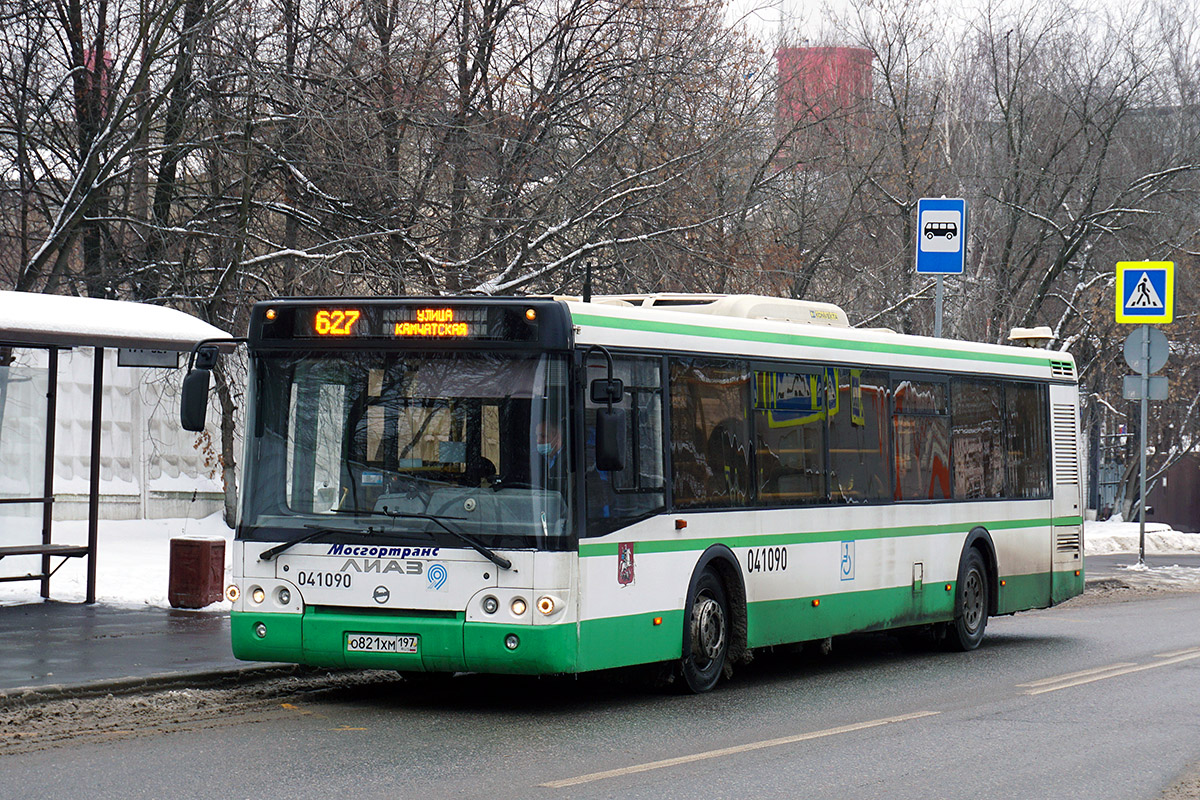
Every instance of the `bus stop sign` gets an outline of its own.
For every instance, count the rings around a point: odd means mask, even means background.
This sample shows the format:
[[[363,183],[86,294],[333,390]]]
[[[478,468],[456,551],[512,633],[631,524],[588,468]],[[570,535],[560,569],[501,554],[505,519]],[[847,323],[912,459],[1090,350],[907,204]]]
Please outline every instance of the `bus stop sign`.
[[[1158,323],[1163,324],[1173,322],[1173,262],[1147,262],[1119,262],[1116,266],[1116,319],[1117,323],[1146,324]]]
[[[961,274],[964,270],[967,217],[965,200],[960,198],[944,198],[923,198],[918,200],[918,217],[916,267],[918,273],[941,274]]]

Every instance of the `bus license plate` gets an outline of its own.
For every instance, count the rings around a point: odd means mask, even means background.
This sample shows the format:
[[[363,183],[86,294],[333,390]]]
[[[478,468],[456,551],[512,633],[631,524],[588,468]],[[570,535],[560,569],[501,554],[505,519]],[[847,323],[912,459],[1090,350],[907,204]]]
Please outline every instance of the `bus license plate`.
[[[418,654],[419,636],[413,635],[395,635],[360,633],[348,633],[346,639],[346,651],[353,652],[386,653],[403,654]]]

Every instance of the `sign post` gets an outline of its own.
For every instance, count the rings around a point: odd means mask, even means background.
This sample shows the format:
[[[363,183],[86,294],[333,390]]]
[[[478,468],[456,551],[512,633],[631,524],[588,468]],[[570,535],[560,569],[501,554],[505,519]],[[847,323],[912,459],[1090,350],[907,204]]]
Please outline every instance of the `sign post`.
[[[965,257],[965,245],[968,223],[966,202],[963,198],[919,198],[917,208],[917,230],[916,269],[919,274],[936,274],[936,286],[934,336],[941,338],[944,294],[943,278],[944,274],[960,274],[964,271]]]
[[[1168,391],[1167,378],[1150,376],[1165,365],[1169,351],[1169,344],[1165,335],[1159,330],[1150,328],[1148,323],[1170,323],[1173,318],[1173,262],[1121,262],[1116,265],[1116,322],[1140,324],[1126,339],[1124,353],[1127,364],[1140,374],[1124,378],[1123,397],[1140,400],[1139,508],[1139,566],[1145,563],[1145,518],[1147,505],[1146,462],[1149,399],[1166,400]]]

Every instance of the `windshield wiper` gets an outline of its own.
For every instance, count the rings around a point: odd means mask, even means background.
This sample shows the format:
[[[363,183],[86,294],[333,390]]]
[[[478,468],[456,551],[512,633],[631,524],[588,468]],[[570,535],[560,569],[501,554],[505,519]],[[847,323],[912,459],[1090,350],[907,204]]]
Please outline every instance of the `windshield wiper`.
[[[511,561],[499,555],[468,535],[446,525],[440,518],[429,514],[388,511],[385,505],[381,511],[361,509],[336,509],[336,513],[370,516],[383,516],[394,520],[402,518],[422,519],[432,522],[454,537],[466,544],[502,569],[515,571]],[[313,532],[265,550],[260,554],[259,559],[267,562],[293,546],[311,541],[325,534],[334,533],[357,535],[403,535],[411,532],[395,531],[386,531],[369,526],[365,531],[360,529],[347,529],[318,525],[308,525],[304,527],[315,528]],[[445,517],[451,520],[463,520],[457,517]]]
[[[379,513],[372,510],[371,514],[382,514],[394,519],[401,518],[421,519],[432,522],[451,535],[466,544],[502,569],[516,571],[512,566],[512,562],[488,548],[469,535],[453,529],[445,524],[440,517],[428,514],[412,512],[392,512],[385,505]],[[444,519],[458,520],[463,518],[447,517]]]
[[[358,529],[330,527],[330,526],[310,524],[303,526],[314,530],[312,532],[272,547],[262,552],[259,556],[259,560],[266,561],[271,560],[283,552],[296,545],[312,541],[324,535],[336,533],[363,536],[370,536],[394,533],[368,526],[366,530]],[[403,532],[393,532],[399,536]]]

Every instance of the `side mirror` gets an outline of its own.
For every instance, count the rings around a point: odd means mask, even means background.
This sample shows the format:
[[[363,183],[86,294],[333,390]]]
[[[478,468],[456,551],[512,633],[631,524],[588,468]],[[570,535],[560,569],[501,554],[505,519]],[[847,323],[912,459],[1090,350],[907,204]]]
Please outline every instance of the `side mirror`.
[[[597,405],[609,405],[622,402],[624,395],[623,380],[616,378],[598,378],[590,382],[590,400]]]
[[[599,408],[596,412],[596,469],[603,471],[623,471],[626,437],[626,410],[618,408]]]
[[[197,353],[192,366],[183,380],[181,395],[180,414],[182,428],[188,431],[200,432],[205,429],[206,416],[211,369],[215,364],[218,351],[214,348],[201,348]]]
[[[181,424],[186,431],[199,432],[203,431],[205,427],[210,377],[210,369],[194,368],[188,372],[183,381],[181,399]]]

